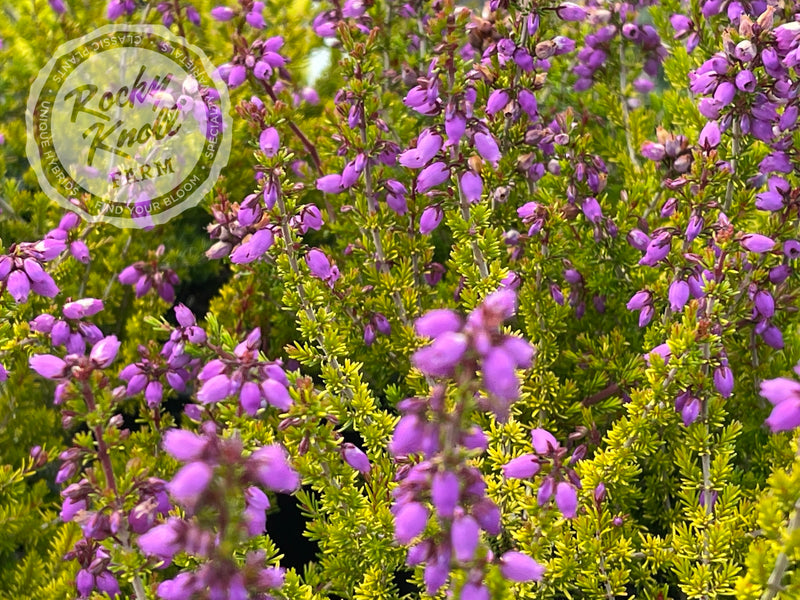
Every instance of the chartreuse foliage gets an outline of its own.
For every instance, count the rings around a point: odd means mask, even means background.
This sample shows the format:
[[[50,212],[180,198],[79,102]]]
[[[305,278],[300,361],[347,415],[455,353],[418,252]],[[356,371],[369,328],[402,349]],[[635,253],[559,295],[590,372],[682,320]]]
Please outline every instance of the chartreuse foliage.
[[[200,432],[200,420],[215,422],[219,438],[250,452],[273,443],[283,445],[303,484],[292,496],[302,514],[294,533],[314,544],[316,555],[304,558],[270,536],[270,523],[283,518],[271,493],[267,531],[234,543],[245,506],[231,471],[214,473],[229,486],[197,511],[197,521],[222,524],[224,553],[239,567],[258,550],[262,566],[290,565],[276,597],[294,600],[426,598],[479,581],[493,600],[800,598],[800,461],[795,433],[771,433],[763,424],[772,409],[758,392],[761,382],[790,374],[798,359],[797,168],[795,124],[777,122],[796,105],[794,66],[770,71],[761,56],[775,48],[782,61],[794,51],[794,8],[748,3],[685,2],[591,3],[500,1],[460,8],[451,1],[262,2],[263,29],[249,21],[262,3],[233,3],[230,21],[208,0],[193,2],[202,25],[191,24],[186,2],[78,2],[5,0],[0,9],[0,253],[10,256],[56,229],[65,212],[42,192],[26,157],[25,109],[29,85],[59,45],[109,21],[155,23],[180,7],[170,26],[222,66],[246,65],[243,82],[231,82],[232,154],[211,195],[167,224],[145,231],[82,223],[69,234],[86,242],[92,258],[86,265],[64,251],[44,264],[60,293],[15,301],[5,272],[0,289],[0,597],[55,600],[83,594],[73,549],[92,527],[61,522],[62,488],[85,477],[92,487],[91,501],[119,530],[98,539],[124,598],[164,598],[159,583],[204,565],[202,552],[179,552],[167,568],[146,556],[128,522],[150,477],[169,481],[183,464],[162,450],[166,430],[176,427]],[[418,456],[395,456],[389,448],[405,398],[429,398],[436,384],[411,358],[427,341],[415,335],[414,321],[432,309],[449,308],[466,315],[498,288],[516,289],[517,311],[502,333],[527,339],[537,352],[505,419],[463,400],[489,444],[468,461],[486,480],[486,494],[501,510],[502,532],[482,537],[491,554],[466,566],[454,563],[447,588],[430,590],[423,566],[406,565],[407,549],[395,541],[394,492]],[[28,369],[32,355],[66,355],[28,322],[45,313],[60,318],[65,303],[82,298],[102,299],[105,309],[87,320],[122,342],[114,364],[94,371],[80,393],[54,406],[55,384]],[[242,360],[237,348],[256,327],[261,331],[253,361],[283,360],[292,401],[288,410],[265,405],[254,417],[236,401],[238,389],[201,409],[193,406],[206,381],[199,373],[211,360]],[[505,476],[509,460],[536,452],[531,430],[549,430],[567,454],[579,505],[573,517],[542,494],[551,465],[525,479]],[[183,390],[169,384],[164,347],[174,332],[178,302],[193,310],[208,339],[185,341],[187,380]],[[120,283],[119,275],[131,264],[178,275],[177,300]],[[123,366],[150,360],[165,394],[155,400],[118,377]],[[541,581],[516,581],[495,564],[506,551],[521,551],[545,567]],[[253,41],[278,37],[286,65],[256,78]],[[786,184],[780,210],[758,210],[757,197],[777,173]],[[720,85],[751,69],[759,79],[756,91],[737,88],[735,101],[715,98]],[[236,250],[267,228],[274,241],[256,260],[237,260]],[[445,142],[421,165],[404,164],[425,133]],[[689,74],[721,52],[709,89],[689,89]],[[450,171],[447,180],[426,190],[424,167],[438,160]],[[368,474],[348,461],[345,444],[356,444],[369,458]],[[74,472],[56,484],[67,448],[81,448]],[[258,136],[272,126],[281,137],[278,151],[266,151]],[[463,174],[480,175],[481,190],[471,202]],[[768,236],[767,250],[750,248],[748,234]],[[168,515],[192,518],[187,505],[173,501]],[[325,175],[339,177],[336,190],[316,182]],[[242,211],[255,205],[259,218],[245,224]],[[425,531],[434,537],[444,527],[433,518]],[[788,168],[768,167],[785,150]],[[723,368],[730,368],[735,385],[719,382]],[[497,156],[478,139],[481,134],[497,143]],[[660,238],[671,250],[652,261]],[[169,517],[149,506],[154,525]],[[640,306],[630,306],[639,291],[650,292]],[[524,92],[534,93],[537,106],[523,105]],[[755,135],[762,120],[774,137]],[[324,254],[328,266],[313,260],[313,249]],[[97,395],[87,409],[86,390]]]

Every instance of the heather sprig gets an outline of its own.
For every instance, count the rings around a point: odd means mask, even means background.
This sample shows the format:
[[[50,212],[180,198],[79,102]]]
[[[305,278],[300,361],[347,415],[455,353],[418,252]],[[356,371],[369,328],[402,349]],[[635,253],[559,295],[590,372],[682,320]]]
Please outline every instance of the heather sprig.
[[[409,550],[407,562],[411,567],[425,562],[424,577],[427,593],[434,594],[447,583],[450,570],[463,570],[465,577],[460,594],[488,595],[483,579],[493,560],[493,551],[481,543],[481,530],[492,537],[501,533],[500,509],[486,494],[486,484],[480,471],[469,465],[468,458],[484,451],[487,445],[486,434],[472,422],[471,412],[477,408],[493,412],[500,419],[506,418],[510,403],[519,397],[519,383],[514,370],[531,366],[533,348],[521,338],[504,335],[498,328],[515,313],[515,292],[504,290],[490,295],[464,321],[454,312],[444,309],[429,312],[414,323],[418,335],[433,338],[433,343],[416,351],[411,362],[429,377],[444,380],[432,388],[430,398],[406,398],[399,406],[402,416],[396,427],[390,447],[393,456],[404,463],[398,471],[399,486],[393,490],[396,541],[405,545],[417,540]],[[521,582],[541,579],[544,569],[530,557],[512,550],[500,557],[500,571],[508,580]],[[426,534],[431,516],[436,524],[436,532]],[[407,461],[414,454],[421,454],[423,460],[415,464]],[[478,367],[483,375],[478,386],[476,375]],[[452,390],[448,389],[447,380],[454,382]]]

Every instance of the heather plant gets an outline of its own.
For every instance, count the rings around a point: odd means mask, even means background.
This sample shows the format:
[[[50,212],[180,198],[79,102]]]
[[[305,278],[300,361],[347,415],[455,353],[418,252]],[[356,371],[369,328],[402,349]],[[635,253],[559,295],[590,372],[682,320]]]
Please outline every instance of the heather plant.
[[[800,158],[797,154],[800,76],[800,9],[792,3],[723,1],[571,2],[415,0],[88,2],[10,0],[0,21],[0,520],[0,596],[9,598],[270,599],[520,598],[787,599],[800,598],[800,340],[797,305],[800,292]],[[60,45],[110,23],[160,24],[207,53],[231,98],[231,157],[204,201],[159,225],[142,217],[129,229],[82,219],[43,192],[26,155],[26,100],[35,76]],[[79,195],[69,201],[84,211],[90,198]]]

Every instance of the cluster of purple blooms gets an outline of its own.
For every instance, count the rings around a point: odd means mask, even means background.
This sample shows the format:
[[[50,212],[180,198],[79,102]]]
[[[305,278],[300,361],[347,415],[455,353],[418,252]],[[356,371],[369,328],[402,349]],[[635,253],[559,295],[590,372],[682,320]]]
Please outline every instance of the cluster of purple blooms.
[[[171,331],[170,337],[161,350],[158,357],[148,357],[148,349],[142,346],[138,348],[140,360],[125,367],[119,372],[119,378],[126,382],[123,395],[131,397],[143,392],[147,405],[151,408],[157,408],[162,402],[164,390],[162,379],[175,391],[182,392],[199,367],[200,359],[194,358],[186,352],[186,344],[203,345],[207,340],[206,332],[196,324],[195,315],[185,306],[179,303],[174,310],[179,326]]]
[[[408,565],[425,564],[424,579],[428,593],[434,594],[446,583],[452,567],[468,571],[468,578],[460,593],[460,598],[479,599],[489,598],[489,593],[483,582],[485,570],[494,560],[491,550],[481,544],[481,531],[493,536],[501,532],[500,508],[486,496],[486,484],[480,471],[465,462],[464,458],[487,449],[487,437],[479,427],[465,423],[470,411],[466,398],[457,399],[452,407],[445,382],[434,385],[430,398],[408,398],[398,406],[402,414],[390,445],[390,451],[406,464],[398,471],[399,486],[394,490],[395,537],[402,545],[415,542],[408,552]],[[469,393],[469,401],[500,416],[507,415],[511,402],[518,398],[520,383],[515,370],[530,367],[534,351],[523,339],[501,333],[500,326],[515,313],[515,292],[506,289],[493,293],[464,320],[450,310],[434,310],[419,318],[414,325],[419,336],[433,338],[433,343],[415,351],[412,363],[429,377],[454,380],[462,386],[476,380],[476,370],[482,371],[481,386],[488,395],[482,396],[476,387]],[[501,572],[511,581],[541,580],[544,570],[534,559],[514,551],[505,553],[499,560]],[[428,504],[432,505],[438,531],[425,536],[431,514]],[[407,457],[422,454],[422,461],[412,465]]]
[[[538,474],[543,463],[551,462],[551,468],[540,484],[538,494],[538,504],[544,507],[553,497],[557,507],[566,519],[576,517],[578,505],[577,490],[581,488],[580,478],[571,467],[586,454],[586,445],[579,445],[573,452],[567,464],[564,463],[568,450],[560,445],[551,433],[538,427],[531,432],[534,452],[525,454],[513,459],[503,467],[504,477],[516,479],[528,479]]]
[[[164,256],[165,249],[162,244],[156,250],[151,261],[138,261],[122,270],[118,276],[119,282],[124,285],[134,285],[136,298],[141,298],[152,289],[167,303],[172,304],[175,299],[175,287],[180,283],[180,279],[174,270],[160,264],[160,259]]]
[[[316,15],[312,23],[312,28],[317,35],[323,38],[335,38],[337,29],[339,22],[345,19],[352,19],[356,26],[362,33],[367,34],[370,32],[372,23],[371,18],[365,14],[367,6],[363,0],[346,0],[340,7],[337,3],[336,7]]]
[[[258,171],[257,178],[263,183],[263,193],[248,194],[239,204],[230,204],[225,199],[211,207],[214,221],[207,227],[211,240],[217,240],[206,253],[209,258],[218,259],[228,256],[233,264],[247,264],[262,258],[273,245],[276,238],[283,235],[281,229],[267,213],[275,207],[280,191],[279,175],[271,171],[264,172]],[[312,204],[299,206],[291,217],[276,215],[277,220],[287,218],[288,227],[302,236],[310,230],[320,230],[323,224],[322,215],[318,207]],[[280,135],[275,127],[265,127],[259,137],[259,147],[264,156],[268,158],[275,157],[281,147]],[[252,97],[249,105],[253,111],[252,118],[257,121],[263,118],[263,103],[256,97]]]
[[[197,400],[206,405],[219,402],[231,396],[238,396],[241,409],[253,417],[262,408],[272,406],[283,412],[288,410],[292,404],[287,376],[279,361],[264,361],[260,359],[261,335],[260,329],[256,328],[241,342],[235,348],[232,354],[225,353],[207,363],[197,374],[197,378],[201,385],[197,393]]]
[[[232,540],[239,542],[263,534],[270,502],[264,490],[289,494],[299,489],[300,477],[290,465],[285,450],[279,445],[264,446],[249,452],[245,451],[239,437],[221,437],[214,422],[205,422],[199,434],[184,429],[173,429],[166,432],[163,445],[169,455],[184,464],[166,486],[170,495],[183,510],[185,517],[170,517],[164,522],[151,527],[137,539],[138,546],[146,554],[168,565],[178,553],[185,553],[194,557],[201,564],[195,570],[182,572],[174,578],[163,581],[158,587],[157,594],[163,600],[189,600],[205,589],[212,597],[235,598],[261,597],[269,599],[268,592],[283,585],[284,573],[280,567],[265,567],[264,551],[250,551],[240,566],[230,552]],[[242,508],[234,512],[216,510],[218,521],[211,526],[195,515],[205,506],[218,506],[229,503],[234,492],[238,495],[244,490],[244,498],[237,498]]]
[[[29,366],[41,376],[58,382],[55,391],[54,400],[55,404],[61,404],[71,383],[88,380],[94,371],[104,369],[110,366],[115,359],[121,345],[117,337],[112,335],[105,337],[94,343],[88,355],[84,353],[86,349],[82,348],[80,353],[67,354],[63,359],[51,354],[35,354],[29,358]]]
[[[83,240],[76,238],[70,241],[71,233],[77,226],[80,219],[77,214],[69,212],[61,220],[58,226],[46,234],[42,240],[35,242],[16,243],[9,247],[8,254],[0,255],[0,293],[6,289],[17,304],[27,302],[31,292],[42,297],[53,298],[58,294],[59,290],[52,277],[44,268],[44,264],[57,258],[67,249],[74,258],[83,263],[87,263],[90,258],[88,248]]]
[[[117,577],[108,569],[111,559],[107,550],[95,540],[90,538],[83,538],[75,544],[73,549],[64,556],[64,560],[76,560],[81,567],[76,574],[76,588],[80,598],[89,598],[95,588],[98,592],[107,594],[112,598],[121,598],[119,583]]]
[[[280,74],[283,68],[287,63],[287,58],[279,53],[284,43],[284,39],[279,35],[265,39],[260,38],[254,41],[247,50],[235,55],[231,62],[222,65],[218,68],[218,72],[223,81],[231,88],[240,87],[250,73],[258,80],[266,82],[272,78],[273,74]],[[287,73],[285,79],[289,79]]]
[[[97,326],[84,320],[102,311],[104,307],[101,300],[93,298],[84,298],[79,300],[66,303],[62,308],[63,319],[58,319],[52,315],[47,313],[38,316],[29,323],[31,331],[49,335],[51,345],[55,347],[64,346],[68,354],[84,355],[87,347],[92,346],[103,338],[103,334]]]
[[[612,53],[612,45],[619,36],[637,48],[637,54],[644,58],[643,69],[645,75],[634,81],[634,87],[641,93],[649,92],[653,87],[652,79],[657,76],[661,63],[667,55],[667,50],[662,43],[659,35],[653,25],[630,22],[629,18],[636,16],[636,6],[631,3],[624,2],[613,5],[610,11],[605,5],[597,5],[588,9],[569,3],[562,4],[557,11],[558,16],[566,21],[578,22],[586,20],[597,29],[583,37],[585,46],[578,51],[577,56],[578,64],[573,67],[573,72],[578,78],[573,86],[576,91],[584,91],[592,86],[595,74],[604,67]]]

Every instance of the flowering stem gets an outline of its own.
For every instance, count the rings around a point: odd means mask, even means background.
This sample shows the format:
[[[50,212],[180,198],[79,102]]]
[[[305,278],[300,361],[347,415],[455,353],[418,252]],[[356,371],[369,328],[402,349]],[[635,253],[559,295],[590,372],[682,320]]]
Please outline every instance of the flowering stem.
[[[109,487],[113,492],[116,500],[118,500],[118,494],[113,469],[108,451],[103,435],[102,426],[98,425],[92,428],[97,441],[98,453],[98,459],[100,462]],[[83,382],[83,393],[86,404],[90,412],[96,411],[96,405],[91,388],[88,382]]]
[[[132,583],[136,598],[136,600],[147,600],[147,596],[143,585],[141,580],[138,575],[134,573]]]
[[[620,65],[619,69],[620,89],[620,99],[623,116],[623,120],[627,149],[630,161],[638,171],[640,165],[636,157],[631,136],[630,117],[626,96],[627,80],[627,69],[625,63],[624,43],[619,43],[619,59]]]
[[[605,557],[601,547],[599,550],[599,572],[603,578],[603,582],[605,591],[605,597],[609,600],[614,600],[615,596],[612,589],[610,584],[608,575],[605,566]],[[600,541],[599,535],[596,534],[598,541]]]
[[[286,207],[280,190],[277,195],[276,203],[279,209],[281,216],[281,228],[284,245],[291,269],[298,278],[300,277],[300,271],[292,244],[291,231],[288,224]],[[303,309],[307,317],[312,321],[316,321],[316,317],[313,311],[307,302],[307,297],[302,282],[298,280],[296,283],[298,295]],[[327,356],[323,346],[320,350]]]
[[[178,31],[181,38],[185,39],[185,34],[182,21],[181,8],[179,0],[174,0],[173,3],[175,14],[175,20],[178,27]]]
[[[707,446],[701,456],[701,464],[703,479],[703,498],[706,517],[713,519],[712,512],[711,484],[710,479],[710,465],[711,449]],[[707,569],[710,564],[709,535],[707,524],[704,524],[703,530],[702,551],[702,563]],[[706,428],[706,442],[710,442],[708,429],[709,423],[708,407],[709,399],[706,397],[702,403],[701,412],[702,422]],[[704,358],[703,369],[704,374],[708,377],[710,354],[710,345],[707,341],[702,348]],[[711,318],[714,301],[713,297],[709,296],[705,311],[706,317]],[[702,597],[706,599],[710,598],[707,581],[704,585],[704,592]]]
[[[731,172],[727,182],[725,200],[723,208],[723,212],[727,213],[730,209],[733,195],[733,183],[736,170],[737,158],[740,151],[740,126],[739,121],[734,119],[732,126],[732,148],[730,161],[730,166]]]
[[[318,173],[322,173],[321,162],[315,146],[305,135],[292,120],[287,118],[287,124],[306,150],[312,161],[314,168]],[[278,99],[271,86],[262,80],[258,80],[265,91],[273,102],[274,103],[278,101]]]
[[[478,268],[482,279],[486,279],[488,276],[488,268],[482,252],[474,238],[471,242],[473,257]],[[460,206],[463,220],[464,219],[468,224],[470,219],[470,211],[469,206],[461,191],[459,185],[459,190]]]
[[[375,197],[372,176],[372,172],[370,159],[366,159],[364,169],[365,177],[365,189],[370,213],[378,213],[379,205]],[[375,248],[376,268],[384,273],[389,273],[389,267],[385,255],[379,233],[374,226],[370,226],[370,232]],[[392,297],[398,313],[398,317],[405,326],[409,325],[408,318],[399,293],[396,290],[392,292]],[[366,151],[367,141],[366,124],[362,122],[361,129],[361,136],[364,147]]]

